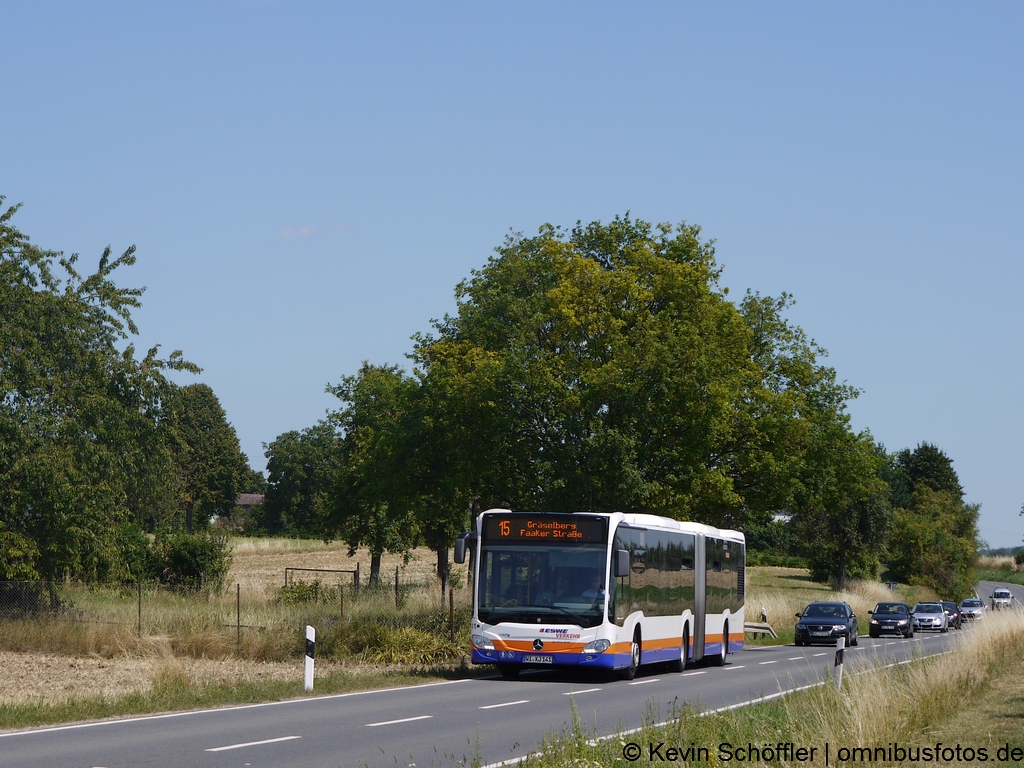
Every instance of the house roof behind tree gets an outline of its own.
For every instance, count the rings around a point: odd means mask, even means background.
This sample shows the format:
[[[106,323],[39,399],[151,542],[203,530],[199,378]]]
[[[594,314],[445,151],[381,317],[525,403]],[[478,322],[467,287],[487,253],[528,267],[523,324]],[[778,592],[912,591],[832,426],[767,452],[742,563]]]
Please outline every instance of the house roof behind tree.
[[[262,494],[252,493],[244,493],[239,495],[236,501],[236,506],[242,507],[246,509],[262,504],[266,495]]]

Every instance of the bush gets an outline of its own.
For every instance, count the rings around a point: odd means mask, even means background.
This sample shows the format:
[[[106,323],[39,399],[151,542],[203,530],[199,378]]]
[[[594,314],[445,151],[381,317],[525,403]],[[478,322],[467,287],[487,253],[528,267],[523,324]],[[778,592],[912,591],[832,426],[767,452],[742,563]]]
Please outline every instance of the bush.
[[[223,587],[231,564],[231,553],[226,539],[205,533],[195,534],[177,534],[158,536],[150,549],[150,574],[162,583],[192,590],[207,589],[218,591]]]
[[[1014,557],[1014,561],[1016,565],[1020,566],[1024,565],[1024,548],[1020,548],[1015,552]]]

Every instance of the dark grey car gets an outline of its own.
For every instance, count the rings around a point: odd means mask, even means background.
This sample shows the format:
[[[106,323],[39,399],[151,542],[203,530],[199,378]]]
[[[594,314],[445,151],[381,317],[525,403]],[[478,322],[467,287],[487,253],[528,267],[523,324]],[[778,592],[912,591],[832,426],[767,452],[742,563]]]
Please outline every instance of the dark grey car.
[[[858,646],[858,625],[856,616],[850,606],[844,602],[813,602],[808,605],[802,613],[796,614],[798,620],[795,632],[795,644],[799,646],[817,643],[826,643],[832,645],[841,637],[845,637],[847,646]]]
[[[885,634],[898,634],[903,637],[911,639],[914,635],[914,628],[910,605],[900,602],[879,602],[869,614],[871,618],[869,624],[869,634],[873,639]]]

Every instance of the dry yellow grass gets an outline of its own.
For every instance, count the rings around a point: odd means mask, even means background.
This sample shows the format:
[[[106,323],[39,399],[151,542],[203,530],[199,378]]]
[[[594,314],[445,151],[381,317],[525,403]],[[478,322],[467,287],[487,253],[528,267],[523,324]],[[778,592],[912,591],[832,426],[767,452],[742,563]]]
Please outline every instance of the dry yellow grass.
[[[841,696],[830,685],[793,702],[790,713],[793,722],[807,725],[806,738],[846,745],[883,746],[892,743],[932,744],[945,738],[974,746],[993,746],[1009,736],[1020,739],[1020,731],[1012,724],[984,721],[985,706],[976,706],[974,702],[992,701],[992,689],[1007,677],[1013,678],[1018,695],[1024,656],[1024,615],[1017,612],[1006,612],[986,618],[982,625],[957,637],[957,645],[953,652],[921,663],[845,677]],[[991,708],[1005,712],[1005,701]]]

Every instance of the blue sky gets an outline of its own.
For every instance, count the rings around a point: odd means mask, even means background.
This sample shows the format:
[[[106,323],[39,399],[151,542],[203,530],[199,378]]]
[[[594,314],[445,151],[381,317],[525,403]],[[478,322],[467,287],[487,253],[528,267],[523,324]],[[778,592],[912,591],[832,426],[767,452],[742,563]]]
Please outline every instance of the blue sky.
[[[323,388],[356,371],[361,361],[403,363],[412,335],[454,308],[453,286],[483,263],[509,230],[534,233],[540,225],[609,219],[627,211],[644,220],[698,223],[716,245],[726,287],[796,296],[790,317],[828,350],[840,377],[865,391],[850,407],[856,429],[869,429],[890,451],[931,441],[952,457],[969,501],[981,503],[981,536],[995,547],[1022,543],[1024,432],[1020,228],[1024,199],[1024,73],[1020,53],[1024,7],[1012,4],[513,3],[105,3],[6,3],[3,12],[0,194],[25,205],[14,222],[40,246],[79,253],[89,267],[108,243],[118,252],[135,243],[140,260],[119,282],[146,286],[139,344],[184,350],[220,398],[254,467],[264,468],[263,443],[316,422],[335,402]]]

